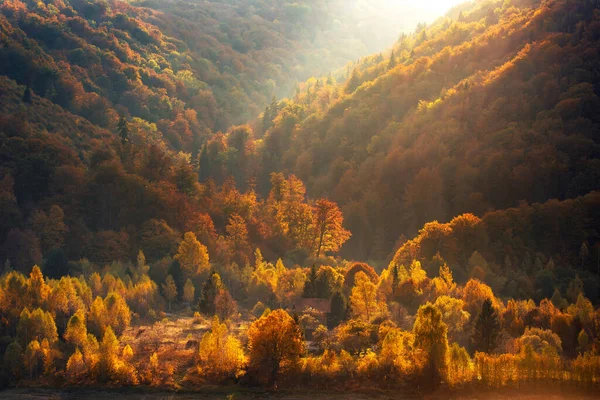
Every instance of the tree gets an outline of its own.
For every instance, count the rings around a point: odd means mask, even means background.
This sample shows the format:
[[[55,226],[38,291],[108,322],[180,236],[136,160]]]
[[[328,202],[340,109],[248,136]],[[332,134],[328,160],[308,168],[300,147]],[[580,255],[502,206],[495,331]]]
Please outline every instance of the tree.
[[[566,294],[567,297],[570,302],[575,303],[577,300],[579,295],[583,293],[584,291],[584,286],[583,282],[579,276],[580,275],[576,275],[576,277],[569,283]]]
[[[117,292],[113,291],[105,298],[104,302],[106,307],[108,318],[108,323],[112,328],[115,334],[119,336],[129,327],[131,320],[131,312],[127,303],[123,297]]]
[[[279,378],[284,374],[295,368],[300,357],[304,352],[304,343],[300,328],[294,320],[286,311],[279,309],[263,316],[253,323],[248,330],[249,372],[254,379],[276,386]]]
[[[441,312],[429,302],[422,306],[418,310],[413,328],[413,333],[415,337],[414,343],[415,347],[422,350],[427,357],[428,363],[428,367],[426,373],[430,375],[433,386],[437,386],[441,380],[445,379],[447,375],[447,354],[448,350],[447,327],[443,321]]]
[[[176,254],[180,240],[180,234],[169,226],[164,220],[150,219],[143,224],[141,228],[141,241],[140,246],[149,262],[153,262],[167,255],[172,256]]]
[[[497,312],[490,299],[486,299],[482,304],[481,309],[475,320],[474,328],[472,338],[473,345],[475,350],[487,353],[491,352],[495,349],[501,326]]]
[[[119,342],[111,327],[107,327],[104,333],[102,341],[100,345],[98,365],[98,378],[100,382],[106,382],[112,378],[117,371],[119,359],[118,355],[119,353]]]
[[[163,294],[167,300],[169,304],[169,310],[171,310],[171,303],[176,299],[177,295],[177,288],[174,281],[172,276],[168,275],[165,282],[162,285]]]
[[[465,348],[460,346],[456,343],[452,343],[452,345],[449,349],[448,362],[448,383],[453,386],[468,382],[471,378],[472,375],[471,360],[467,351]]]
[[[219,291],[222,287],[221,279],[219,274],[213,271],[205,282],[202,287],[201,293],[198,305],[199,310],[204,313],[210,315],[214,315],[216,310],[215,303],[216,298]]]
[[[351,233],[343,228],[343,216],[336,203],[325,199],[321,199],[316,202],[313,213],[315,230],[314,247],[316,258],[320,258],[321,252],[338,251],[343,244],[351,237]]]
[[[313,264],[309,275],[305,283],[302,297],[307,298],[312,298],[316,297],[317,288],[316,290],[317,282],[317,268],[315,264]]]
[[[87,339],[87,329],[86,324],[85,313],[83,310],[79,310],[70,318],[65,331],[64,336],[65,341],[69,343],[73,346],[77,348],[81,348],[84,346]]]
[[[187,279],[184,286],[183,294],[183,298],[186,303],[191,303],[194,301],[195,295],[195,287],[191,280]]]
[[[586,243],[584,242],[583,242],[580,248],[579,254],[581,261],[582,268],[583,270],[585,268],[585,264],[589,258],[590,256],[590,252],[588,247]]]
[[[578,335],[577,340],[578,346],[577,351],[581,354],[586,352],[589,345],[589,336],[583,328]]]
[[[32,93],[31,89],[29,85],[27,85],[24,91],[23,98],[23,102],[27,104],[31,104],[32,102]]]
[[[57,205],[53,205],[50,209],[48,215],[44,212],[40,210],[34,212],[31,218],[32,229],[37,233],[41,240],[41,245],[43,253],[45,254],[53,249],[61,249],[64,245],[64,237],[69,230],[64,221],[64,212],[61,207]]]
[[[8,319],[8,325],[14,328],[17,324],[19,318],[22,311],[27,305],[27,281],[23,275],[15,271],[11,271],[6,275],[2,289],[0,292],[0,310],[4,316]]]
[[[228,319],[232,316],[234,316],[237,311],[237,304],[229,292],[229,291],[222,287],[218,292],[215,301],[215,314],[222,320]]]
[[[97,296],[90,307],[90,310],[88,314],[88,330],[98,338],[102,337],[108,324],[108,319],[107,310],[103,299],[99,296]]]
[[[396,58],[394,50],[392,50],[387,68],[389,70],[393,69],[397,64]]]
[[[181,269],[187,277],[192,278],[209,269],[210,264],[209,263],[209,257],[207,248],[197,240],[195,234],[192,232],[187,232],[184,237],[179,246],[178,252],[175,258],[180,263]]]
[[[341,291],[336,291],[332,296],[330,302],[330,312],[328,320],[328,328],[332,329],[340,324],[346,317],[347,310],[346,299]]]
[[[463,338],[464,330],[470,319],[470,314],[466,311],[463,310],[464,305],[464,301],[445,295],[437,297],[437,298],[433,305],[441,311],[442,317],[448,328],[448,336],[451,341],[458,341]]]
[[[16,380],[20,379],[23,369],[24,365],[23,361],[24,361],[22,346],[16,341],[12,341],[8,346],[4,355],[3,362],[3,367],[6,372]]]
[[[367,276],[364,272],[359,272],[355,277],[355,284],[352,290],[350,298],[350,303],[352,307],[352,311],[355,316],[361,318],[366,322],[370,322],[372,318],[380,312],[386,310],[385,303],[378,301],[377,294],[377,287]]]
[[[58,339],[57,328],[53,318],[50,313],[39,308],[30,313],[26,308],[21,313],[17,329],[17,336],[21,342],[22,346],[26,346],[31,340],[35,339],[41,342],[42,340],[46,339],[51,343],[55,343]]]
[[[250,249],[248,239],[248,232],[245,220],[240,216],[236,214],[232,214],[226,227],[227,235],[226,241],[232,255],[239,261],[244,263],[248,261],[246,255]]]
[[[245,363],[245,357],[239,340],[229,334],[227,327],[224,323],[220,323],[219,317],[215,316],[212,323],[211,330],[203,335],[202,339],[199,346],[199,371],[201,375],[217,382],[239,377],[243,372],[243,367]]]
[[[122,143],[125,144],[129,142],[130,140],[129,135],[130,137],[130,132],[127,120],[126,120],[125,116],[121,115],[118,122],[117,127],[118,134],[120,138]]]
[[[50,293],[50,289],[46,283],[43,276],[41,271],[37,265],[35,265],[32,270],[29,277],[28,281],[27,290],[27,301],[30,306],[34,308],[38,308],[45,305]]]
[[[68,379],[71,383],[78,383],[83,377],[86,374],[87,370],[83,356],[79,348],[76,348],[75,352],[70,356],[67,362],[66,370],[66,374]]]
[[[37,340],[32,340],[27,347],[25,351],[24,358],[24,362],[25,366],[29,372],[30,379],[36,378],[40,371],[43,371],[43,367],[42,350],[40,344]]]

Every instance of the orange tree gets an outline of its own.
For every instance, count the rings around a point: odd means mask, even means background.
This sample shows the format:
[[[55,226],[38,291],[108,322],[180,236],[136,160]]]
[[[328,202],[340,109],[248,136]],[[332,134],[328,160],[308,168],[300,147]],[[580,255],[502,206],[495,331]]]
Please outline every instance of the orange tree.
[[[294,320],[286,311],[279,309],[264,315],[250,326],[248,333],[249,363],[249,374],[255,379],[267,384],[276,386],[281,375],[296,367],[300,357],[304,352],[304,343],[299,325]]]

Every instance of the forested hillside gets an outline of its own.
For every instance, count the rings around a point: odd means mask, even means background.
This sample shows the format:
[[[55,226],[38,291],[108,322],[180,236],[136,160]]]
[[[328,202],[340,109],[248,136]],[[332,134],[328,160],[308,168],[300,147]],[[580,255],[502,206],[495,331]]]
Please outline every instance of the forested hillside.
[[[455,10],[446,18],[399,41],[390,53],[364,59],[348,71],[348,79],[336,84],[325,78],[309,80],[296,97],[278,104],[276,113],[267,112],[267,127],[273,123],[255,154],[264,168],[257,176],[260,183],[268,182],[269,171],[290,171],[306,183],[309,195],[327,196],[342,205],[348,228],[355,233],[345,249],[344,255],[365,259],[386,257],[377,250],[389,251],[401,235],[412,237],[424,223],[433,220],[444,222],[459,214],[470,212],[482,216],[486,211],[518,206],[521,201],[536,202],[580,196],[600,187],[598,70],[600,25],[597,1],[484,1],[471,9]]]
[[[101,127],[114,129],[120,113],[131,119],[142,140],[164,141],[168,148],[194,152],[209,134],[255,117],[273,97],[291,94],[295,80],[326,73],[395,40],[400,31],[396,21],[374,21],[374,14],[367,9],[355,10],[344,2],[258,2],[254,3],[217,1],[203,2],[136,2],[96,0],[36,1],[7,0],[1,3],[0,35],[2,46],[0,53],[0,73],[31,89],[33,94],[47,99]],[[364,35],[364,31],[372,29],[377,23],[379,35]]]
[[[442,391],[537,384],[596,389],[600,381],[600,155],[600,0],[486,0],[460,5],[432,24],[419,24],[415,32],[403,35],[398,8],[386,13],[391,1],[165,0],[0,0],[0,390],[6,386],[93,387],[139,386],[169,390],[232,392],[287,389],[347,392],[376,389],[378,393]],[[388,39],[394,46],[378,53]]]

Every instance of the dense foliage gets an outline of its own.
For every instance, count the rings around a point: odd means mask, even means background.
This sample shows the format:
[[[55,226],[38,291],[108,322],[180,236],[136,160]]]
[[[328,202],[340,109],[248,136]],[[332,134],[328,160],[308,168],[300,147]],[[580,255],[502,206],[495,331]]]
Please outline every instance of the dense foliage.
[[[488,1],[452,13],[435,23],[401,39],[390,53],[366,58],[347,71],[347,79],[338,83],[323,78],[308,80],[294,99],[276,104],[277,114],[266,113],[271,126],[255,154],[263,168],[256,176],[260,188],[267,180],[269,171],[289,171],[302,179],[311,195],[327,196],[341,205],[350,231],[355,233],[342,253],[349,257],[378,260],[384,258],[401,235],[412,237],[424,223],[434,220],[445,222],[467,211],[482,216],[486,211],[518,206],[520,201],[535,202],[578,197],[600,187],[598,132],[598,57],[599,13],[596,1]],[[597,240],[594,236],[586,245],[593,246]]]
[[[375,21],[373,12],[356,13],[343,2],[289,2],[271,1],[249,3],[218,0],[199,2],[92,0],[36,1],[6,0],[0,6],[0,73],[27,87],[26,103],[38,96],[46,98],[102,127],[115,127],[120,113],[133,118],[135,138],[194,153],[211,133],[254,118],[273,96],[289,95],[296,80],[327,72],[393,41],[398,33],[396,24],[391,21]],[[363,42],[361,31],[369,30],[376,25],[381,36]]]
[[[524,382],[566,382],[586,386],[600,382],[600,258],[600,186],[598,118],[600,12],[597,0],[487,0],[458,7],[430,26],[420,25],[414,34],[402,36],[389,52],[367,57],[324,78],[309,78],[288,101],[267,100],[288,93],[293,81],[334,69],[379,43],[358,40],[376,22],[348,11],[362,1],[192,1],[4,0],[0,8],[0,384],[152,386],[195,389],[218,384],[354,389],[358,387],[460,387],[469,383],[495,387]],[[385,24],[380,31],[384,41],[392,30]]]

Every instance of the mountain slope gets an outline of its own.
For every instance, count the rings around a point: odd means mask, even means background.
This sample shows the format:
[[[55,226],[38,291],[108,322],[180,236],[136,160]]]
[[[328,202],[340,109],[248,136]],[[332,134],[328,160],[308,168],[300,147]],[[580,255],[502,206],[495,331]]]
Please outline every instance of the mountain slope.
[[[288,95],[295,81],[316,74],[323,74],[371,51],[377,43],[392,43],[398,28],[390,21],[382,25],[382,35],[371,43],[363,42],[357,25],[368,30],[376,24],[370,13],[357,17],[355,12],[337,13],[344,2],[280,2],[232,3],[219,0],[203,2],[134,2],[94,0],[56,0],[43,2],[8,0],[0,3],[0,73],[33,90],[35,94],[44,97],[99,126],[114,129],[119,114],[125,114],[138,129],[143,141],[149,134],[169,148],[193,153],[212,130],[219,131],[254,118],[274,95]]]
[[[599,52],[600,18],[597,1],[541,1],[483,2],[469,9],[457,10],[435,24],[399,41],[394,48],[393,57],[373,56],[356,65],[342,84],[332,85],[325,80],[309,81],[297,97],[279,105],[280,110],[265,138],[259,156],[267,170],[286,170],[296,174],[305,182],[311,195],[326,195],[343,205],[349,229],[356,233],[347,245],[345,254],[360,258],[379,258],[383,254],[373,254],[377,241],[389,249],[400,235],[413,235],[425,222],[433,220],[445,221],[464,212],[472,212],[482,215],[485,211],[516,206],[520,201],[539,202],[554,198],[562,199],[582,195],[600,187],[599,105]]]

